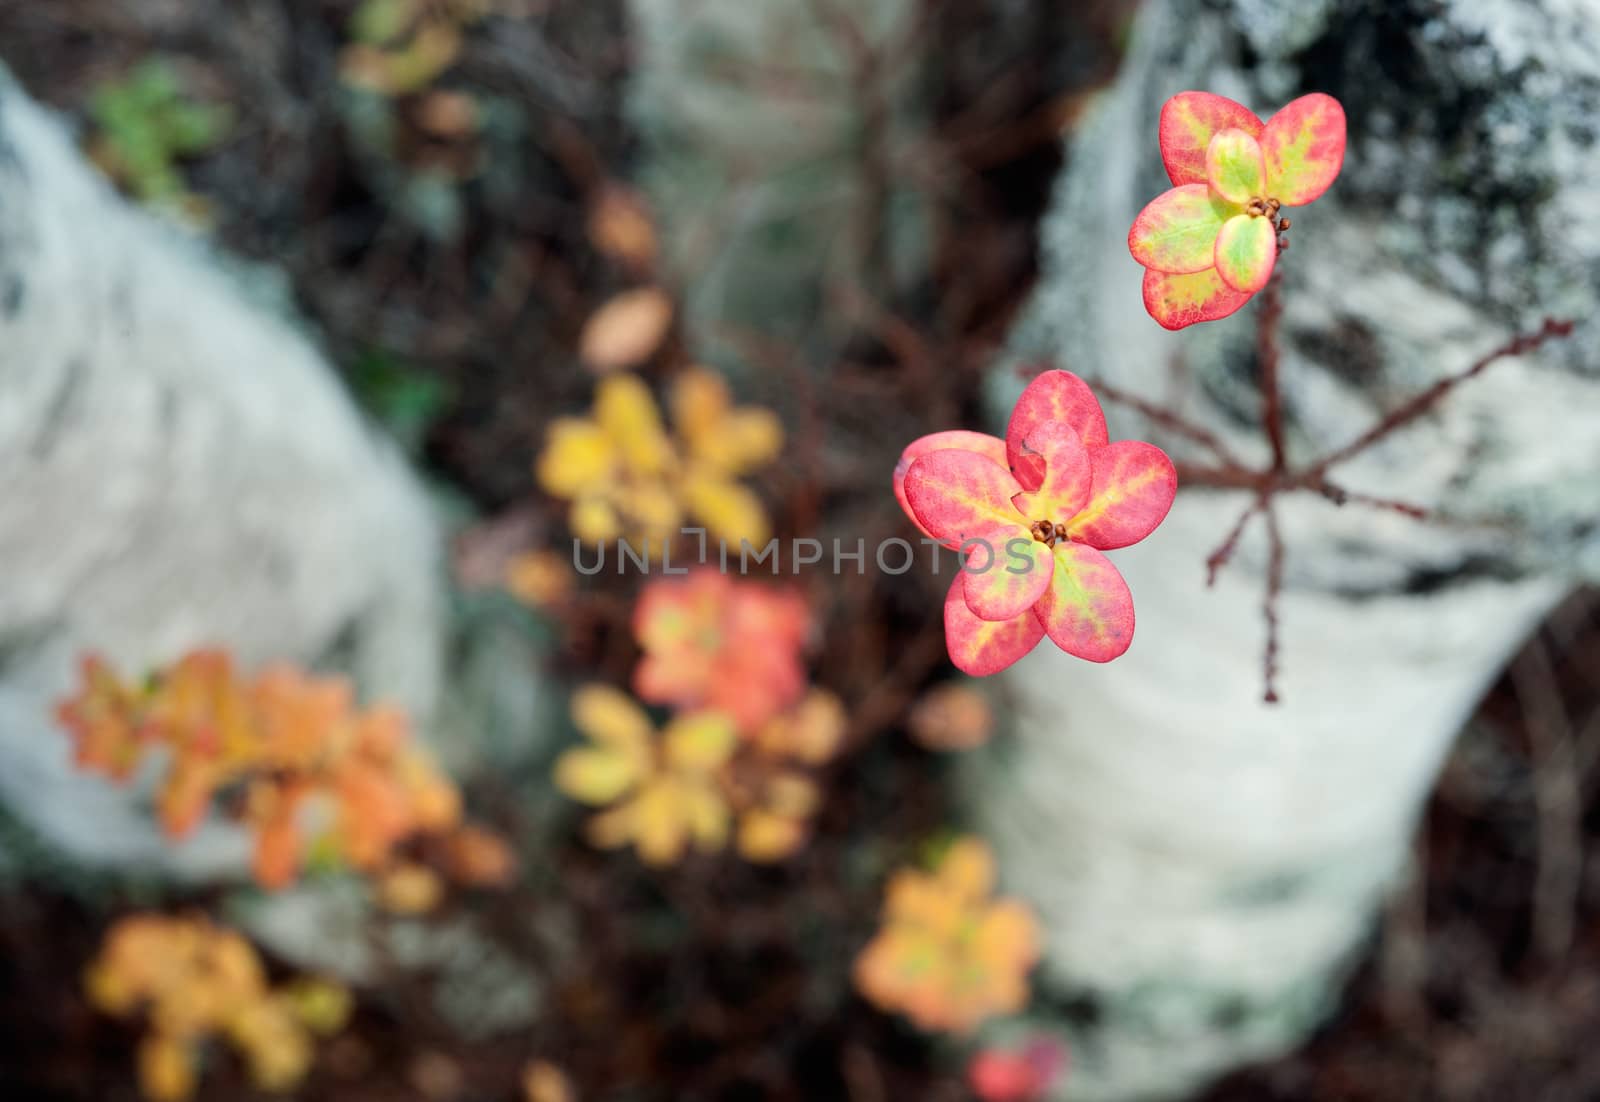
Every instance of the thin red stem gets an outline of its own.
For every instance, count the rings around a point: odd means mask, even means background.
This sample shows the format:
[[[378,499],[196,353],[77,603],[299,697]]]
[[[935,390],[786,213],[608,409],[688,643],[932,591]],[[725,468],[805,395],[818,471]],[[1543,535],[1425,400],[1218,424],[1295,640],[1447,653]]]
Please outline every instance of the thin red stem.
[[[1270,495],[1262,494],[1256,498],[1242,513],[1224,540],[1206,560],[1208,587],[1214,586],[1218,573],[1231,559],[1251,519],[1267,505]]]
[[[1263,612],[1266,628],[1266,640],[1264,658],[1265,690],[1263,700],[1270,704],[1278,703],[1277,681],[1280,640],[1279,604],[1282,592],[1286,552],[1275,511],[1269,504],[1264,508],[1269,545],[1267,577]]]
[[[1274,273],[1262,293],[1262,303],[1258,321],[1256,352],[1260,373],[1264,425],[1272,452],[1272,471],[1287,472],[1288,466],[1279,375],[1281,357],[1278,338],[1283,308],[1281,289],[1281,273]]]
[[[1533,351],[1552,339],[1568,337],[1575,327],[1572,321],[1547,318],[1538,330],[1516,336],[1503,345],[1487,354],[1463,371],[1440,380],[1392,411],[1359,437],[1313,464],[1311,470],[1319,474],[1352,458],[1384,437],[1421,417],[1455,388],[1479,375],[1499,360]]]

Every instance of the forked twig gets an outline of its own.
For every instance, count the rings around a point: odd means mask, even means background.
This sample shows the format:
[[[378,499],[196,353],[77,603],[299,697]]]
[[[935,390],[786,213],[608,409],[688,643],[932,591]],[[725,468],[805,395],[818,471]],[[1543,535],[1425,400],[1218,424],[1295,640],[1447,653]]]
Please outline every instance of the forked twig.
[[[1250,522],[1260,513],[1266,517],[1269,551],[1264,611],[1267,624],[1264,701],[1275,704],[1279,699],[1276,686],[1280,630],[1278,603],[1282,590],[1286,550],[1273,506],[1276,496],[1294,492],[1314,492],[1337,506],[1358,505],[1397,513],[1416,519],[1427,519],[1428,511],[1415,503],[1349,491],[1330,480],[1327,473],[1425,415],[1459,386],[1475,378],[1502,359],[1531,352],[1551,341],[1569,336],[1575,327],[1573,321],[1547,318],[1538,329],[1515,336],[1462,371],[1442,379],[1391,411],[1353,441],[1302,467],[1289,465],[1278,372],[1280,359],[1277,337],[1282,306],[1275,277],[1266,290],[1257,335],[1257,354],[1260,367],[1264,429],[1272,449],[1272,461],[1264,470],[1248,467],[1206,444],[1222,460],[1215,468],[1179,464],[1179,484],[1195,488],[1252,490],[1255,494],[1220,545],[1206,559],[1208,585],[1214,584],[1218,571],[1232,559]],[[1123,401],[1183,436],[1205,443],[1206,430],[1137,401]],[[1122,401],[1126,396],[1113,396],[1108,388],[1102,388],[1111,400]]]
[[[1215,433],[1169,408],[1147,401],[1093,377],[1085,381],[1108,402],[1132,409],[1160,428],[1202,446],[1216,458],[1215,466],[1177,463],[1179,486],[1198,489],[1247,490],[1253,495],[1222,541],[1206,558],[1207,586],[1213,586],[1220,570],[1232,560],[1253,518],[1265,515],[1268,535],[1268,559],[1264,612],[1267,628],[1264,701],[1276,704],[1280,622],[1278,603],[1282,592],[1287,550],[1273,506],[1277,496],[1297,492],[1313,492],[1337,506],[1356,505],[1424,520],[1430,515],[1424,507],[1411,502],[1347,490],[1329,478],[1329,470],[1348,461],[1425,415],[1459,386],[1475,378],[1502,359],[1535,351],[1550,341],[1571,336],[1575,322],[1547,317],[1538,329],[1516,335],[1463,370],[1429,386],[1387,414],[1351,442],[1297,469],[1289,461],[1280,382],[1281,353],[1278,341],[1283,304],[1277,275],[1264,290],[1256,343],[1262,403],[1263,428],[1271,448],[1271,461],[1264,469],[1243,463]],[[1025,378],[1037,374],[1040,369],[1026,368],[1018,371]]]
[[[1219,437],[1208,429],[1165,407],[1149,402],[1100,379],[1091,377],[1085,380],[1092,390],[1108,401],[1134,410],[1154,425],[1198,444],[1211,452],[1218,462],[1226,466],[1240,466],[1241,462]]]
[[[1242,513],[1224,540],[1206,559],[1207,577],[1206,581],[1207,587],[1213,587],[1219,572],[1233,556],[1251,519],[1268,505],[1269,496],[1261,493]]]
[[[1423,416],[1458,386],[1476,377],[1500,360],[1534,351],[1549,341],[1569,337],[1574,329],[1574,321],[1546,318],[1540,328],[1532,332],[1518,335],[1480,359],[1463,371],[1438,381],[1392,411],[1361,436],[1313,464],[1309,470],[1320,474],[1354,457],[1394,432]]]

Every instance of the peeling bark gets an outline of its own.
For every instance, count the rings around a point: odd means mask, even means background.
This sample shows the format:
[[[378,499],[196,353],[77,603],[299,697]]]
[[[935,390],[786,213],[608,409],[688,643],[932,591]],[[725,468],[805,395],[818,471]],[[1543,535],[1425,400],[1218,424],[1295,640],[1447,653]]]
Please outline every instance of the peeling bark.
[[[1416,819],[1450,743],[1490,681],[1540,618],[1595,560],[1600,500],[1600,377],[1594,317],[1600,296],[1600,158],[1592,123],[1600,76],[1600,9],[1592,2],[1440,5],[1333,0],[1303,5],[1173,0],[1147,7],[1121,77],[1077,138],[1045,235],[1048,270],[1012,345],[1019,362],[1042,357],[1178,408],[1254,460],[1266,457],[1255,377],[1255,303],[1233,318],[1169,335],[1144,315],[1125,232],[1141,205],[1168,186],[1157,153],[1154,122],[1165,98],[1189,87],[1219,92],[1266,113],[1301,92],[1328,91],[1346,103],[1352,133],[1345,170],[1329,195],[1294,215],[1293,249],[1284,256],[1283,381],[1290,456],[1308,460],[1350,441],[1407,397],[1551,314],[1580,319],[1578,335],[1537,354],[1501,362],[1447,398],[1432,414],[1337,469],[1346,489],[1424,505],[1429,522],[1301,495],[1278,506],[1287,555],[1280,705],[1261,703],[1265,541],[1248,538],[1214,591],[1204,588],[1204,562],[1249,496],[1190,490],[1147,544],[1119,553],[1141,617],[1132,651],[1112,666],[1094,669],[1043,648],[1007,675],[1028,720],[1009,756],[974,772],[970,795],[1016,886],[1040,905],[1050,938],[1044,988],[1078,1008],[1070,1098],[1175,1098],[1239,1063],[1292,1047],[1326,1012],[1371,929],[1375,908],[1404,864]],[[1160,436],[1127,416],[1114,419],[1113,435]]]

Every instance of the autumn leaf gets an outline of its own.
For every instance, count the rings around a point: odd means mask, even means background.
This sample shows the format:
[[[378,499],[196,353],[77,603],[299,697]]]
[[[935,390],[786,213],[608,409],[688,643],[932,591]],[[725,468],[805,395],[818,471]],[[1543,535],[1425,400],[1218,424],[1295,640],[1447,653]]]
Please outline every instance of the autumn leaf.
[[[555,1065],[547,1061],[533,1061],[523,1070],[522,1083],[524,1102],[577,1102],[577,1096],[568,1077]]]
[[[811,617],[801,597],[793,591],[724,575],[711,568],[700,568],[681,578],[663,578],[647,584],[634,610],[634,636],[645,653],[635,670],[634,687],[641,698],[653,703],[712,709],[728,714],[740,731],[753,734],[767,721],[798,702],[806,685],[801,653],[811,629]]]
[[[90,1003],[103,1012],[123,1019],[141,1013],[148,1024],[137,1051],[140,1091],[152,1102],[182,1102],[196,1091],[204,1046],[213,1041],[226,1041],[244,1058],[252,1083],[262,1091],[289,1091],[298,1085],[310,1068],[314,1053],[312,1033],[328,1036],[342,1029],[349,1016],[350,996],[345,989],[328,981],[301,976],[276,989],[269,986],[265,969],[253,946],[235,931],[213,924],[208,918],[133,913],[118,920],[106,933],[99,952],[86,970],[84,984]]]
[[[515,557],[506,565],[505,582],[507,590],[520,601],[532,608],[547,609],[560,605],[570,596],[575,586],[575,574],[571,561],[559,552],[545,550],[525,553]]]
[[[605,303],[589,318],[579,338],[580,358],[594,371],[604,373],[637,366],[651,357],[661,345],[670,328],[674,312],[672,300],[659,288],[647,287],[623,292]]]
[[[994,716],[986,697],[969,683],[947,683],[928,691],[915,703],[909,718],[909,728],[913,738],[924,747],[938,751],[957,751],[977,748],[988,742],[994,730]]]
[[[791,857],[803,847],[811,832],[811,822],[822,803],[822,787],[813,770],[829,761],[839,749],[847,720],[842,702],[830,692],[813,688],[796,707],[768,721],[747,744],[743,755],[736,760],[727,782],[738,819],[736,842],[741,856],[755,863],[771,863]]]
[[[1123,578],[1101,551],[1127,546],[1148,536],[1168,514],[1176,491],[1176,469],[1161,450],[1139,441],[1108,442],[1103,412],[1082,380],[1064,371],[1045,371],[1026,388],[1012,414],[1005,442],[975,434],[934,434],[910,445],[895,471],[895,491],[913,522],[931,537],[968,554],[951,585],[943,613],[951,662],[968,675],[985,676],[1009,667],[1047,635],[1066,652],[1099,663],[1121,656],[1132,642],[1133,601]]]
[[[980,1102],[1044,1102],[1058,1084],[1066,1070],[1067,1056],[1065,1048],[1060,1042],[1040,1036],[1021,1046],[1012,1048],[988,1047],[975,1054],[968,1065],[967,1081]]]
[[[769,524],[762,500],[738,479],[773,460],[782,448],[782,425],[769,409],[734,406],[723,380],[701,368],[681,374],[672,391],[674,433],[668,432],[648,386],[634,375],[610,375],[598,384],[591,418],[560,417],[551,424],[535,469],[540,485],[552,495],[570,501],[569,525],[577,538],[591,543],[624,538],[636,545],[644,541],[659,547],[677,533],[686,516],[695,518],[711,535],[736,548],[742,539],[761,546],[768,538]]]
[[[923,1030],[964,1034],[991,1017],[1022,1011],[1028,997],[1027,975],[1040,955],[1038,924],[1029,908],[1014,899],[993,899],[994,867],[992,854],[983,842],[969,836],[953,843],[932,873],[905,868],[892,875],[886,892],[881,929],[854,961],[855,987],[880,1009],[902,1013]]]
[[[605,809],[589,821],[587,833],[592,843],[604,849],[632,846],[647,864],[666,865],[678,861],[691,848],[716,853],[726,842],[730,812],[716,774],[734,751],[738,737],[728,717],[716,711],[689,712],[675,717],[661,733],[654,730],[642,708],[616,689],[588,685],[573,697],[573,719],[590,744],[567,751],[555,763],[555,784],[574,800]]]
[[[383,873],[377,880],[377,898],[380,905],[392,914],[412,916],[426,914],[434,910],[443,899],[444,887],[437,874],[425,866],[412,862],[404,862]]]
[[[602,189],[589,214],[588,233],[591,243],[602,253],[640,271],[647,270],[654,261],[657,250],[657,239],[653,223],[643,200],[636,192],[617,184],[608,184]]]
[[[122,780],[152,754],[166,759],[155,803],[164,830],[175,839],[188,835],[212,807],[219,792],[232,788],[245,794],[239,816],[255,837],[251,868],[260,886],[276,891],[294,883],[308,854],[315,852],[363,872],[381,868],[395,849],[413,837],[444,834],[460,826],[461,800],[457,787],[412,740],[405,715],[385,706],[357,709],[349,681],[336,677],[314,677],[288,666],[270,667],[249,678],[240,673],[224,651],[202,648],[138,683],[125,681],[97,658],[84,663],[82,687],[58,706],[58,716],[75,742],[81,767]]]
[[[1176,329],[1229,316],[1269,283],[1289,225],[1281,210],[1308,204],[1324,193],[1341,170],[1346,146],[1346,119],[1341,105],[1331,97],[1317,92],[1292,101],[1264,123],[1244,106],[1208,92],[1181,92],[1162,108],[1158,129],[1162,157],[1174,187],[1146,205],[1134,221],[1128,236],[1129,252],[1146,270],[1142,292],[1147,312],[1165,328]]]

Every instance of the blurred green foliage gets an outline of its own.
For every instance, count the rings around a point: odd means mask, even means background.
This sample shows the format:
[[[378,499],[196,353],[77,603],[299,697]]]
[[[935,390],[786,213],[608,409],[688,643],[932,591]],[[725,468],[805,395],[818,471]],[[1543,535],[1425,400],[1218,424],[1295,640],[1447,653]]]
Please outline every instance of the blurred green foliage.
[[[89,109],[97,130],[91,153],[99,164],[142,202],[195,214],[204,204],[189,192],[177,162],[182,158],[206,152],[224,140],[234,125],[234,114],[229,105],[205,102],[189,95],[177,67],[166,57],[151,57],[139,63],[121,79],[103,83],[93,93]]]
[[[366,0],[352,16],[350,23],[350,34],[355,40],[376,45],[384,45],[398,38],[411,27],[417,16],[419,5],[413,0]]]
[[[357,399],[408,451],[415,452],[420,448],[428,429],[450,396],[443,380],[381,349],[370,349],[358,359],[351,373],[351,380]]]

